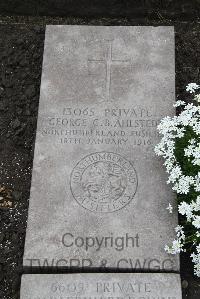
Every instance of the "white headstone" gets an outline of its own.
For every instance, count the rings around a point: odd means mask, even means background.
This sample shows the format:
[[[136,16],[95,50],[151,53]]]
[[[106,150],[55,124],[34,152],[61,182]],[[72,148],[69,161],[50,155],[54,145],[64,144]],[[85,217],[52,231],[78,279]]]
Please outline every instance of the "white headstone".
[[[130,27],[62,26],[47,26],[46,33],[38,121],[34,158],[28,222],[24,259],[24,266],[31,267],[104,267],[127,269],[146,269],[179,270],[179,256],[168,256],[163,247],[174,239],[174,228],[177,224],[177,213],[170,214],[166,208],[170,202],[175,208],[175,197],[166,183],[167,177],[161,160],[154,156],[154,146],[159,140],[156,127],[162,117],[174,114],[173,104],[174,100],[175,73],[174,68],[174,27]]]

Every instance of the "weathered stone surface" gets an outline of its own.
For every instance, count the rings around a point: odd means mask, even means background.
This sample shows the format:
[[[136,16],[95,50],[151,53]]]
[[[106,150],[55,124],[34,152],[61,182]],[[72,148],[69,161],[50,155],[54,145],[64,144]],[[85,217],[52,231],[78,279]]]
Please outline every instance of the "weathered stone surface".
[[[129,298],[132,299],[181,299],[182,297],[181,293],[180,276],[177,274],[164,274],[130,273],[107,273],[89,274],[83,273],[85,274],[64,274],[24,275],[22,276],[21,299],[47,299],[51,298],[55,299],[66,298],[75,299],[73,298],[84,299],[106,299],[110,298],[115,299]]]
[[[165,244],[171,242],[174,236],[173,229],[177,222],[176,212],[170,215],[166,208],[169,202],[175,206],[175,198],[166,182],[167,178],[161,160],[154,156],[153,146],[159,141],[156,126],[162,116],[173,114],[174,88],[174,36],[173,27],[105,27],[83,26],[47,26],[45,44],[40,100],[29,211],[29,215],[24,258],[24,266],[42,267],[43,265],[51,267],[99,267],[143,269],[179,270],[179,257],[169,256],[164,250]]]

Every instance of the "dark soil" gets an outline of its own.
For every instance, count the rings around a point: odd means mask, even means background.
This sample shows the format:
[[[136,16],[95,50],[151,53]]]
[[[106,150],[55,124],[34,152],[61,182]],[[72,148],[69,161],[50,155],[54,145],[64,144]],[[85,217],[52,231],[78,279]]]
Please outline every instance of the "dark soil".
[[[176,86],[177,98],[185,97],[185,85],[190,82],[200,82],[200,24],[196,22],[171,21],[160,16],[155,19],[144,18],[139,20],[117,18],[113,19],[102,18],[96,19],[33,17],[0,17],[0,136],[0,250],[0,299],[10,299],[19,298],[20,278],[23,272],[22,263],[28,206],[29,193],[31,181],[31,175],[38,106],[42,64],[43,48],[45,33],[45,24],[80,24],[113,25],[175,25],[176,35]],[[181,260],[181,271],[183,291],[183,298],[194,299],[200,299],[200,280],[193,276],[193,266],[188,256],[182,255]]]
[[[191,19],[199,17],[200,11],[200,0],[175,0],[177,1],[169,0],[44,0],[46,1],[38,0],[29,0],[25,1],[19,0],[0,0],[0,11],[2,15],[29,15],[46,16],[44,15],[53,16],[69,16],[69,15],[82,17],[84,16],[91,17],[95,16],[118,17],[127,16],[135,18],[146,18],[144,17],[152,18],[156,13],[165,17],[169,17],[174,20],[181,19]]]

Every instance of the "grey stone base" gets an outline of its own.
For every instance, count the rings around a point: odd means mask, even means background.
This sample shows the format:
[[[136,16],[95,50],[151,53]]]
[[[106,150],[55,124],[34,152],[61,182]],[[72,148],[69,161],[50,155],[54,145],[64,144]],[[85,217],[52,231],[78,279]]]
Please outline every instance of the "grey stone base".
[[[178,274],[174,274],[130,273],[92,273],[84,273],[82,274],[28,274],[22,276],[21,295],[20,299],[124,299],[122,298],[131,299],[182,299],[180,277]]]

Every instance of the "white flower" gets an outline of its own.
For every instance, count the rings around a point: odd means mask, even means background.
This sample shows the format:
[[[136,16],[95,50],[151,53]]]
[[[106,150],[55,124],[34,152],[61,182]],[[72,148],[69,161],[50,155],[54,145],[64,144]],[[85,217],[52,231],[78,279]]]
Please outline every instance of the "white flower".
[[[174,183],[182,174],[181,167],[178,165],[174,167],[171,171],[169,176],[168,183],[170,182]]]
[[[183,226],[178,225],[175,229],[175,232],[178,233],[179,232],[183,233]]]
[[[172,160],[170,159],[166,159],[164,163],[164,164],[166,167],[167,172],[169,173],[173,168],[174,164]]]
[[[192,176],[188,176],[182,175],[178,181],[172,188],[174,190],[178,192],[176,193],[183,194],[188,194],[189,190],[190,190],[190,186],[194,184],[194,178]]]
[[[190,221],[192,219],[193,215],[193,210],[191,206],[184,201],[180,204],[179,203],[178,210],[181,215],[186,215],[188,221]]]
[[[198,95],[195,95],[195,100],[198,102],[200,102],[200,94],[196,94]]]
[[[194,266],[194,272],[196,276],[200,277],[200,247],[199,249],[200,245],[199,244],[196,248],[197,252],[196,254],[194,253],[191,254],[191,256],[192,260],[195,265]]]
[[[200,86],[195,83],[189,83],[186,87],[186,91],[192,93],[194,93],[196,89],[200,88],[198,87]]]
[[[173,241],[171,246],[165,245],[165,248],[164,248],[167,253],[172,254],[176,254],[182,252],[180,251],[184,251],[183,246],[184,246],[185,236],[183,229],[183,227],[181,226],[177,226],[175,229],[175,231],[177,235],[177,239],[173,240]]]
[[[196,212],[200,211],[200,196],[198,196],[196,200],[197,201],[192,201],[191,205],[192,209]]]
[[[200,216],[194,216],[194,221],[193,219],[192,223],[197,229],[200,229]]]
[[[198,172],[199,173],[195,176],[195,180],[194,187],[195,191],[200,192],[200,172]]]
[[[185,234],[183,228],[184,230],[183,226],[177,225],[179,226],[175,227],[175,231],[177,235],[178,240],[181,242],[185,240]]]
[[[173,206],[169,203],[168,207],[165,209],[169,210],[169,213],[172,214],[173,212]]]
[[[183,246],[180,242],[179,240],[173,240],[172,246],[165,245],[165,248],[164,248],[167,253],[175,255],[176,254],[181,252],[182,250],[183,252]]]
[[[189,144],[184,150],[186,158],[187,157],[188,157],[192,158],[191,163],[192,161],[193,165],[199,165],[200,167],[200,142],[199,144],[196,140],[192,139],[188,142]]]
[[[200,134],[200,122],[198,122],[197,120],[193,122],[192,127],[195,133],[198,135]]]
[[[176,101],[176,103],[172,105],[175,107],[183,106],[187,104],[183,101],[181,100],[177,100],[179,101]]]

